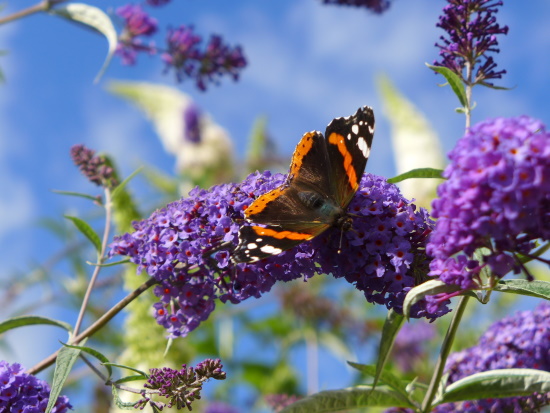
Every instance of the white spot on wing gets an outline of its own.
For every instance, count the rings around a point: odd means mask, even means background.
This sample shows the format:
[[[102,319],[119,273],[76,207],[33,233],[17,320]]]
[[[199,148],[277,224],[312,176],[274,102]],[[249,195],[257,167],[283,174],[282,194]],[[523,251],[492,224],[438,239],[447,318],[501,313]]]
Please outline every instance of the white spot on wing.
[[[359,126],[357,124],[353,124],[351,130],[352,128],[352,131],[356,136],[359,132]]]
[[[274,247],[270,245],[266,245],[262,247],[261,246],[261,251],[265,253],[274,255],[278,254],[282,252],[282,249]]]
[[[359,137],[357,144],[358,148],[360,149],[362,153],[365,158],[368,158],[370,154],[370,149],[367,144],[367,143],[363,137]]]
[[[249,243],[247,246],[248,249],[254,249],[258,248],[258,245],[254,243]]]
[[[260,242],[264,240],[262,238],[258,238],[257,237],[256,242]]]

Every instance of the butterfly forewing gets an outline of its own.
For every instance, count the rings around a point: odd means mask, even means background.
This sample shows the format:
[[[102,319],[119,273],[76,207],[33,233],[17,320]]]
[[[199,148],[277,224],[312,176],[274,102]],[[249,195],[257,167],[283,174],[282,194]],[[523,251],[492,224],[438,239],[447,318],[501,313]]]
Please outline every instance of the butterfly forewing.
[[[336,186],[335,199],[340,206],[347,207],[357,190],[369,156],[374,132],[374,115],[371,107],[362,107],[353,116],[334,119],[327,127],[325,134],[327,142],[327,149],[332,169],[333,178]]]
[[[303,136],[294,153],[288,177],[285,183],[279,187],[257,198],[245,211],[245,218],[250,222],[269,225],[284,225],[290,229],[298,229],[311,223],[318,224],[324,222],[323,216],[314,210],[305,208],[297,193],[304,190],[313,191],[328,199],[334,190],[330,174],[331,168],[323,135],[319,132],[308,132]]]

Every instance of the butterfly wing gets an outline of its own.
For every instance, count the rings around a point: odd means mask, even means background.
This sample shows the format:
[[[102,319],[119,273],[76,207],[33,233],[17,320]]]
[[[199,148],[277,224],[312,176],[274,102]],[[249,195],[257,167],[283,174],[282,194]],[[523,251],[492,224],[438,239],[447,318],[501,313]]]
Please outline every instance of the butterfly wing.
[[[299,244],[304,241],[311,239],[321,232],[328,228],[328,225],[315,225],[308,230],[306,228],[301,232],[285,230],[277,226],[270,226],[262,227],[254,225],[242,226],[239,230],[239,243],[232,255],[232,259],[235,263],[246,262],[254,262],[273,255],[276,255]]]
[[[373,138],[375,123],[373,110],[366,106],[359,109],[353,116],[336,118],[328,125],[325,133],[327,149],[335,188],[334,197],[337,204],[346,209],[357,190],[369,156]]]
[[[286,182],[279,187],[257,198],[245,211],[245,218],[250,222],[259,224],[284,226],[287,230],[304,230],[313,228],[317,225],[330,224],[320,211],[306,207],[300,194],[305,192],[316,193],[324,199],[329,199],[333,189],[330,173],[331,167],[329,162],[325,139],[321,133],[315,131],[304,134],[293,155],[289,173]]]

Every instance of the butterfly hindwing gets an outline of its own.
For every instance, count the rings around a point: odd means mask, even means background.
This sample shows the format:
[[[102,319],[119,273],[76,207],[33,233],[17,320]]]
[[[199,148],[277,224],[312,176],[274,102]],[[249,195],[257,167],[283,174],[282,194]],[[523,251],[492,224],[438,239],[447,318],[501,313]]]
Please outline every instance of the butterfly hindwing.
[[[273,255],[276,255],[299,244],[304,241],[314,238],[317,234],[315,230],[308,232],[301,232],[285,230],[275,226],[268,226],[264,227],[253,225],[248,226],[242,226],[239,231],[239,245],[233,253],[232,258],[234,262],[254,262]],[[322,231],[328,227],[328,225],[324,226],[320,225],[314,229]]]
[[[353,116],[334,119],[327,127],[325,134],[328,152],[332,170],[332,175],[336,185],[335,199],[339,205],[346,208],[357,190],[369,156],[373,138],[375,124],[373,110],[369,107],[362,107]]]

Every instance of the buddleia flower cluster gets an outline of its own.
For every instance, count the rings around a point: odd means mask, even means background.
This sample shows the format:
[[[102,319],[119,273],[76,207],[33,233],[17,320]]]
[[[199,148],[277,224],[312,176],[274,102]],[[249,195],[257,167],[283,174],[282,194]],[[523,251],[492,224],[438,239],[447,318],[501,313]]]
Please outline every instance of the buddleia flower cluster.
[[[203,384],[210,379],[223,380],[226,378],[226,374],[222,369],[223,367],[219,359],[207,359],[193,367],[188,367],[184,364],[180,370],[176,370],[168,367],[150,369],[150,374],[142,392],[143,398],[137,402],[133,407],[143,409],[149,404],[162,411],[166,407],[171,408],[192,410],[191,404],[196,400],[201,399],[201,393]],[[159,398],[167,401],[160,401]]]
[[[548,356],[550,352],[550,304],[545,302],[532,311],[523,311],[503,319],[491,325],[481,337],[478,343],[474,346],[450,355],[447,361],[445,370],[449,375],[449,384],[472,374],[490,370],[515,368],[534,369],[546,371],[550,371],[550,360]],[[439,406],[438,412],[448,411],[467,412],[493,411],[534,412],[539,411],[541,407],[549,404],[548,394],[534,394],[526,397],[515,397],[461,402]]]
[[[390,0],[322,0],[323,4],[334,5],[349,6],[360,7],[369,9],[373,13],[381,14],[389,8],[390,4]]]
[[[450,162],[443,175],[448,179],[438,187],[438,197],[433,203],[433,214],[438,220],[427,247],[428,253],[435,258],[430,265],[432,275],[449,284],[454,284],[463,289],[475,289],[483,286],[484,281],[482,270],[486,267],[497,279],[512,271],[516,273],[523,271],[532,277],[522,263],[521,256],[539,259],[531,254],[538,240],[550,241],[550,135],[541,122],[526,116],[513,118],[497,118],[484,121],[472,127],[449,154]],[[479,249],[482,258],[473,254]]]
[[[166,71],[173,70],[179,82],[189,78],[194,80],[197,87],[203,91],[207,89],[208,84],[217,84],[222,76],[229,76],[235,80],[239,79],[240,71],[248,64],[240,46],[231,47],[224,42],[220,35],[212,35],[204,46],[202,36],[196,34],[193,27],[189,25],[181,25],[176,28],[168,28],[165,47],[159,46],[152,40],[145,42],[158,32],[158,21],[153,18],[139,5],[128,4],[117,9],[116,13],[124,21],[124,26],[119,36],[119,40],[116,52],[122,59],[123,64],[132,65],[136,63],[138,54],[145,53],[152,55],[160,55],[166,66]],[[152,6],[159,6],[169,2],[166,1],[152,0],[147,3]]]
[[[189,195],[156,211],[148,219],[132,223],[135,231],[116,237],[111,246],[111,255],[125,255],[138,265],[138,271],[144,271],[159,282],[154,291],[159,300],[154,306],[155,317],[158,323],[165,327],[170,337],[186,335],[204,321],[214,309],[216,300],[236,304],[251,297],[259,297],[270,290],[276,282],[310,278],[317,274],[331,274],[337,278],[343,278],[363,292],[368,301],[401,311],[405,295],[413,287],[425,281],[428,267],[425,249],[427,239],[434,226],[425,209],[418,209],[401,195],[396,186],[388,183],[381,177],[365,174],[362,178],[358,192],[348,207],[353,217],[353,229],[343,234],[342,253],[338,254],[342,232],[336,228],[331,228],[309,242],[305,242],[290,250],[254,263],[233,264],[230,251],[236,246],[239,227],[244,224],[244,210],[259,196],[281,185],[286,179],[285,175],[266,172],[250,174],[242,183],[217,185],[208,190],[196,188]],[[448,311],[441,306],[436,314],[428,314],[425,309],[425,303],[421,301],[412,308],[412,316],[436,318]]]
[[[88,148],[81,144],[73,146],[70,151],[71,157],[76,166],[78,166],[82,174],[87,177],[89,181],[97,185],[109,188],[113,188],[118,185],[118,181],[115,175],[114,170],[109,164],[106,158],[102,156],[95,155],[95,151]]]
[[[506,35],[509,27],[499,25],[496,19],[496,15],[503,2],[492,0],[447,0],[448,5],[444,7],[443,12],[439,19],[437,26],[444,30],[447,34],[440,37],[440,42],[435,44],[440,50],[440,60],[434,62],[434,65],[447,67],[460,77],[465,83],[471,85],[480,84],[492,86],[489,80],[501,78],[506,71],[496,69],[497,65],[490,53],[499,53],[497,35]],[[472,73],[465,72],[466,69],[472,71]]]
[[[48,404],[50,391],[50,387],[46,382],[24,372],[23,368],[20,364],[16,363],[11,364],[0,359],[0,412],[14,412],[37,413],[44,412]],[[72,406],[66,396],[59,396],[52,410],[53,413],[66,413]]]

